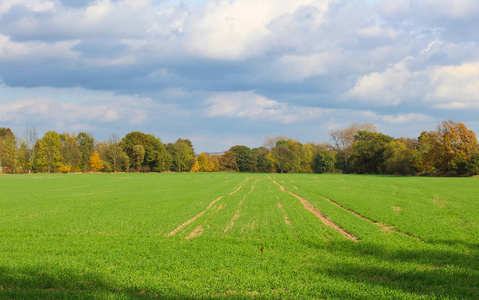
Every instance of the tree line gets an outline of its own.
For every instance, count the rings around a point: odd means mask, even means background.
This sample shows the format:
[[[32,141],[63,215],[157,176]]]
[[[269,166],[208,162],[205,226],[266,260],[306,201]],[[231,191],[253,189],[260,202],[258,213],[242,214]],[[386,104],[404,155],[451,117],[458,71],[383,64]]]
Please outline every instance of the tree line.
[[[196,155],[191,141],[187,139],[179,139],[174,143],[163,143],[160,138],[137,131],[130,132],[123,137],[113,135],[105,141],[96,141],[90,133],[82,132],[78,134],[49,131],[40,139],[35,127],[27,127],[22,137],[18,137],[8,128],[0,128],[0,167],[4,173],[99,172],[226,172],[305,173],[328,173],[337,172],[346,173],[414,175],[418,174],[471,175],[479,175],[479,148],[475,133],[462,123],[451,121],[442,121],[435,130],[423,131],[418,138],[394,138],[377,131],[376,126],[370,123],[352,124],[347,128],[330,132],[331,142],[318,144],[310,143],[303,144],[288,137],[280,136],[266,138],[262,147],[252,148],[242,145],[237,145],[219,154],[201,153]]]

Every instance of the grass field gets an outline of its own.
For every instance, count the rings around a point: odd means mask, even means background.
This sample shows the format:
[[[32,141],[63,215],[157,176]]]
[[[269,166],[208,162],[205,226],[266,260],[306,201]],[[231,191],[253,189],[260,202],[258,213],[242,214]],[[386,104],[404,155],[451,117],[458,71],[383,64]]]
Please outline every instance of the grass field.
[[[280,174],[242,174],[215,173],[211,174],[104,174],[0,176],[0,298],[95,299],[146,299],[160,297],[170,299],[240,298],[339,299],[479,299],[479,178],[436,178],[350,175]]]

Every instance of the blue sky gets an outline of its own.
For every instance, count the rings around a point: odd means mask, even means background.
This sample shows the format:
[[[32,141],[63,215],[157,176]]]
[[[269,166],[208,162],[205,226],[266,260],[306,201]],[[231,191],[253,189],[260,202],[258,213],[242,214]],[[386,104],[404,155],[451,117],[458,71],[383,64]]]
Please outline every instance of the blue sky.
[[[330,130],[345,128],[352,122],[373,122],[381,132],[397,137],[417,137],[422,130],[432,130],[440,121],[450,119],[464,123],[479,134],[479,2],[472,0],[449,1],[435,0],[386,0],[382,1],[318,0],[219,0],[215,1],[139,0],[1,0],[0,5],[0,126],[12,128],[21,138],[26,126],[36,126],[40,134],[50,130],[74,132],[89,131],[99,140],[107,139],[112,134],[123,135],[135,129],[158,136],[166,143],[184,137],[192,140],[197,152],[225,150],[236,144],[260,147],[265,137],[282,134],[306,142],[328,142]]]

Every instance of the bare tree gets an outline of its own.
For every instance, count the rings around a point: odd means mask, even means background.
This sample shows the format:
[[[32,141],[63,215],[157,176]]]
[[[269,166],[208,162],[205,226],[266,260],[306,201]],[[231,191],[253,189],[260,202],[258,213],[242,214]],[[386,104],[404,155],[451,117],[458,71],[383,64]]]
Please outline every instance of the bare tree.
[[[33,169],[34,165],[35,157],[36,153],[35,152],[35,146],[38,140],[38,134],[37,130],[35,126],[31,127],[27,126],[24,133],[24,140],[26,144],[27,148],[26,159],[29,173],[31,173]]]
[[[276,145],[277,141],[284,140],[286,140],[291,139],[283,135],[276,135],[278,136],[270,137],[266,137],[263,143],[263,146],[269,150],[271,151]]]

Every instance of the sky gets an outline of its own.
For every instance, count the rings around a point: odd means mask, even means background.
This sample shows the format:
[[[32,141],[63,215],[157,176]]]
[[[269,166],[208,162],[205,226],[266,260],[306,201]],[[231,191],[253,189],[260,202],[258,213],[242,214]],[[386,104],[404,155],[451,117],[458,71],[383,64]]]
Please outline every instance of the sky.
[[[160,137],[165,144],[180,138],[190,138],[197,152],[221,152],[235,145],[261,146],[266,137],[284,135],[303,142],[329,142],[329,131],[348,127],[351,122],[372,122],[380,132],[396,137],[417,137],[424,130],[432,130],[443,120],[462,122],[479,134],[479,0],[208,0],[0,0],[0,127],[9,127],[21,138],[27,126],[35,126],[41,136],[48,130],[63,132],[91,132],[97,140],[105,140],[113,134],[120,136],[132,131],[140,131]]]

